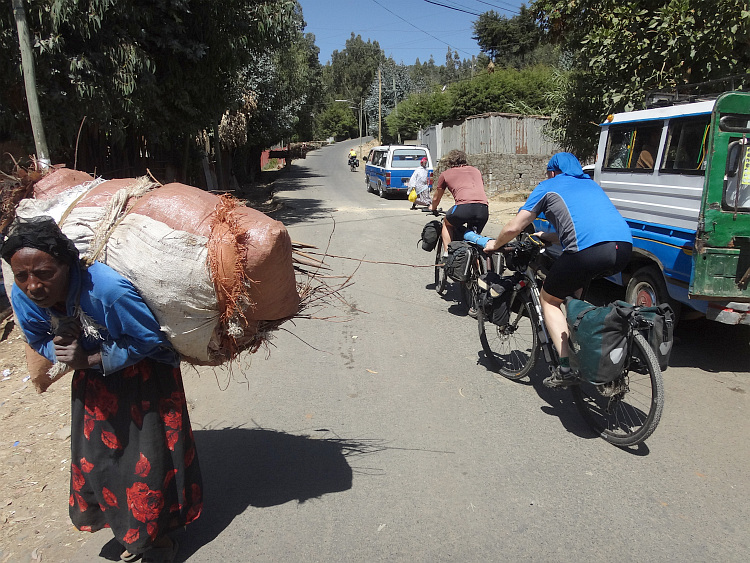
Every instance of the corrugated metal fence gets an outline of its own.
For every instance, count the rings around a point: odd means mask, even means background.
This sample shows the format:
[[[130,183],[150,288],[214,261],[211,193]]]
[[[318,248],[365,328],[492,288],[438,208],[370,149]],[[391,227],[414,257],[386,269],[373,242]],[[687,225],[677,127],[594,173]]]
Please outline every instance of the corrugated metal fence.
[[[421,131],[422,143],[428,146],[434,159],[439,159],[453,149],[460,149],[470,155],[475,155],[492,153],[510,155],[548,155],[560,151],[559,146],[544,135],[542,129],[550,118],[539,116],[525,116],[516,114],[490,113],[469,117],[460,121],[442,123]]]
[[[562,149],[543,134],[543,127],[549,121],[548,117],[500,113],[489,113],[470,117],[460,121],[445,122],[421,131],[417,142],[428,147],[436,164],[451,150],[460,149],[466,153],[470,162],[482,171],[486,189],[489,194],[532,187],[538,183],[547,161],[554,154]]]

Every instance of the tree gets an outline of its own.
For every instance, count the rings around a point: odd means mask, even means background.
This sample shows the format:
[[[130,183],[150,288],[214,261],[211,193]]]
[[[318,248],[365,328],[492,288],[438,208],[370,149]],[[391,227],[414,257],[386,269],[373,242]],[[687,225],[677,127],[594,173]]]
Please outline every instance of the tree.
[[[553,124],[560,133],[571,124],[564,121],[574,118],[600,122],[609,113],[641,107],[648,92],[654,90],[667,90],[746,72],[750,65],[750,11],[745,0],[579,0],[572,2],[561,0],[536,0],[532,7],[550,40],[559,43],[571,56],[573,72],[562,84],[565,89],[558,99]],[[583,143],[583,139],[562,135],[569,139],[570,146]],[[588,107],[585,118],[577,114]],[[586,145],[593,147],[593,138]]]
[[[376,75],[370,87],[369,95],[364,99],[364,110],[370,124],[370,133],[377,135],[379,111],[381,113],[385,128],[383,132],[383,138],[390,140],[398,139],[399,130],[388,130],[386,118],[396,109],[398,103],[406,99],[412,92],[416,92],[417,88],[412,80],[410,69],[405,65],[397,63],[390,57],[381,67],[381,74],[382,88]]]
[[[536,21],[535,13],[522,4],[519,15],[509,18],[492,11],[483,13],[473,25],[474,34],[472,38],[476,40],[482,52],[487,54],[496,65],[509,66],[520,69],[530,63],[530,58],[539,45],[543,37],[542,31]]]
[[[545,65],[538,65],[520,71],[510,68],[501,68],[492,73],[483,73],[470,80],[459,81],[444,89],[438,86],[428,93],[414,93],[398,105],[398,112],[390,112],[386,119],[388,133],[393,136],[397,133],[401,133],[402,137],[414,137],[418,130],[443,121],[460,119],[473,115],[492,112],[547,115],[551,107],[546,94],[554,88],[555,72],[553,68]]]
[[[199,130],[212,129],[226,110],[242,106],[246,87],[238,78],[260,53],[274,51],[293,39],[301,24],[301,9],[295,0],[160,0],[120,2],[109,0],[90,0],[85,11],[77,0],[28,0],[27,4],[32,31],[36,38],[37,77],[45,122],[48,126],[50,150],[56,162],[74,163],[78,131],[84,118],[79,159],[82,167],[102,172],[115,169],[122,174],[144,173],[146,155],[159,155],[160,160],[174,160],[184,153]],[[0,137],[15,136],[25,133],[18,101],[18,48],[9,39],[10,14],[0,11],[0,69],[7,78],[0,87]]]
[[[340,139],[347,138],[354,138],[358,133],[358,122],[355,118],[349,106],[349,102],[334,102],[327,107],[323,112],[318,115],[318,129],[322,137],[332,137]]]
[[[363,41],[360,35],[352,33],[350,38],[345,42],[345,47],[342,51],[334,50],[331,57],[330,70],[330,85],[334,98],[349,99],[356,101],[366,96],[372,82],[376,77],[378,68],[385,60],[385,56],[377,41]]]

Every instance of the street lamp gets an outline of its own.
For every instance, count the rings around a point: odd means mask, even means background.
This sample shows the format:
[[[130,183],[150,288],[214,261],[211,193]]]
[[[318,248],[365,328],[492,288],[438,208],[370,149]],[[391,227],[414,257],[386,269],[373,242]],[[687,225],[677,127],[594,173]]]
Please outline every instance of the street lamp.
[[[362,156],[362,100],[360,100],[359,106],[350,106],[351,109],[359,109],[359,118],[358,122],[359,138],[359,153],[360,159]],[[335,102],[344,102],[357,104],[353,101],[348,99],[336,99]]]

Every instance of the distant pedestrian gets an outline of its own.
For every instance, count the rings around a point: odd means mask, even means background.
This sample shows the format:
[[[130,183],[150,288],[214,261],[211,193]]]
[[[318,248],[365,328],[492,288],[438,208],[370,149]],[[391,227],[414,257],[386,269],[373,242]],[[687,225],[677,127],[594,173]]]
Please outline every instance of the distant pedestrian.
[[[429,175],[427,170],[428,160],[425,156],[420,160],[420,167],[415,170],[408,183],[408,190],[415,189],[417,194],[417,199],[412,205],[411,209],[416,209],[417,204],[426,207],[430,205],[431,201],[431,189],[429,185]]]

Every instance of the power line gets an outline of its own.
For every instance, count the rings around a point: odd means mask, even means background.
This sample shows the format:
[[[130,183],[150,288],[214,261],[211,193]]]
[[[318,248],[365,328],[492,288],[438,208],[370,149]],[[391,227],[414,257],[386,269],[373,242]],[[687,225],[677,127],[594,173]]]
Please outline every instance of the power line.
[[[439,42],[444,44],[450,49],[450,44],[439,38],[425,31],[404,18],[386,7],[377,0],[371,0],[376,4],[391,14],[412,27],[434,39]],[[474,56],[472,53],[462,50],[460,51],[471,57]],[[429,2],[431,0],[424,0]],[[435,3],[434,1],[429,3]]]
[[[481,14],[476,12],[470,11],[456,7],[445,4],[431,0],[424,0],[425,2],[445,8],[453,10],[475,16],[480,16]]]
[[[520,10],[519,10],[514,6],[505,2],[500,2],[508,7],[499,6],[482,0],[474,0],[479,3],[512,13],[518,15],[520,14]]]

